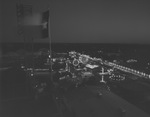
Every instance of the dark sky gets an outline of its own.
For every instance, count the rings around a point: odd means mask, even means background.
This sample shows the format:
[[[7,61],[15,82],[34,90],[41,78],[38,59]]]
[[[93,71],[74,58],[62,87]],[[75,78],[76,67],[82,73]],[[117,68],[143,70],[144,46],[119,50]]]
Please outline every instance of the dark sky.
[[[84,0],[86,1],[80,0],[64,0],[62,3],[62,0],[55,0],[51,1],[47,0],[22,0],[22,3],[33,4],[34,8],[34,12],[41,12],[47,9],[49,3],[51,7],[51,22],[52,42],[73,42],[78,43],[82,42],[99,43],[150,43],[150,9],[149,4],[150,2],[141,0],[142,1],[123,0],[125,1],[119,0]],[[16,24],[16,11],[15,7],[16,3],[15,0],[3,0],[3,9],[2,13],[3,19],[3,41],[11,41],[16,42],[21,41],[21,37],[17,36],[16,29],[17,28]],[[40,39],[36,42],[48,42],[48,39],[42,40],[44,39]],[[10,20],[11,18],[11,22],[9,22]]]

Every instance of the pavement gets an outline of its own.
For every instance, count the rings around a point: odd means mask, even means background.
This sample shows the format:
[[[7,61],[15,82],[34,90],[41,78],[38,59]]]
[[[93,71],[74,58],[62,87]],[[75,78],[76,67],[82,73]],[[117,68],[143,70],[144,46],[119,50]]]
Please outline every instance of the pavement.
[[[21,70],[12,69],[5,71],[3,71],[1,82],[2,81],[3,82],[1,85],[3,89],[2,89],[0,94],[2,94],[3,101],[0,101],[0,117],[101,117],[99,116],[106,117],[124,117],[122,116],[129,117],[149,117],[150,115],[149,115],[142,110],[136,107],[135,105],[131,104],[122,98],[112,92],[109,91],[101,85],[99,87],[92,85],[90,85],[72,89],[65,93],[63,100],[61,100],[62,105],[55,102],[57,102],[50,92],[49,95],[43,96],[40,100],[36,100],[31,97],[28,95],[26,95],[26,85],[28,84],[25,73]],[[139,91],[138,87],[141,89],[140,94],[146,89],[141,85],[135,85],[135,81],[133,84],[134,88],[131,89],[137,89],[139,93]],[[143,109],[149,111],[149,106],[147,102],[142,102],[145,106],[142,105]],[[64,116],[61,116],[61,112],[59,110],[61,105],[63,110],[65,104],[66,108],[68,109],[63,111]],[[123,94],[129,94],[129,92],[125,93]],[[131,86],[126,86],[126,88],[127,88]],[[131,90],[130,87],[128,91]],[[134,92],[136,91],[131,91]]]
[[[38,100],[34,100],[33,98],[29,97],[25,97],[16,99],[12,99],[3,101],[1,101],[1,108],[0,117],[101,117],[99,116],[106,117],[149,117],[150,115],[149,115],[140,109],[133,105],[128,102],[122,98],[107,90],[101,86],[97,87],[98,86],[87,85],[89,86],[82,86],[77,88],[73,88],[73,89],[64,94],[64,96],[61,101],[61,104],[55,103],[56,102],[55,97],[50,94],[42,97]],[[61,112],[58,110],[61,108],[63,114],[61,116]],[[64,108],[65,106],[67,109],[66,111]]]
[[[142,110],[131,104],[125,100],[121,98],[113,93],[101,87],[93,86],[87,86],[80,89],[75,89],[75,91],[71,93],[71,92],[66,96],[69,101],[70,104],[74,113],[75,113],[76,117],[101,117],[99,116],[106,117],[124,117],[122,116],[129,117],[149,117],[150,115],[149,115]]]
[[[42,99],[38,100],[38,101],[31,98],[32,97],[28,97],[17,99],[13,99],[1,102],[1,108],[0,117],[55,117],[56,114],[57,116],[57,111],[56,106],[52,100],[51,96],[47,96]]]

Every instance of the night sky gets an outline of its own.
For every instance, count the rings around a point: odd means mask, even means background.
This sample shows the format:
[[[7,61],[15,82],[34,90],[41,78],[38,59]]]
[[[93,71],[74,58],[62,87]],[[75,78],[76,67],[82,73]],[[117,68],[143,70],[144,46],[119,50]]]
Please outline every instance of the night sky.
[[[50,5],[51,10],[50,15],[51,13],[51,26],[52,42],[76,43],[81,43],[79,42],[86,43],[150,43],[150,9],[149,4],[150,2],[146,2],[142,0],[141,1],[123,0],[125,1],[119,0],[84,0],[86,1],[80,0],[64,0],[62,3],[62,0],[52,0],[54,1],[46,0],[21,0],[21,3],[28,4],[32,4],[34,9],[33,8],[33,12],[41,12],[46,10]],[[16,6],[17,0],[3,0],[2,3],[2,33],[2,42],[23,42],[23,37],[17,35]],[[49,39],[35,39],[36,42],[48,42]]]

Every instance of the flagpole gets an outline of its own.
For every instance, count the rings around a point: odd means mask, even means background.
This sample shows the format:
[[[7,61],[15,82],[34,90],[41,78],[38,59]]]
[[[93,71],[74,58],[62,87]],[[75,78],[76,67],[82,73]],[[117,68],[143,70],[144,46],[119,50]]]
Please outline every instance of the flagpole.
[[[50,22],[51,24],[50,20],[51,22],[50,17],[50,7],[48,8],[49,12],[49,16],[48,20],[49,20],[48,26],[48,30],[49,44],[50,56],[49,55],[50,61],[50,71],[52,71],[52,43],[51,39],[52,39],[51,33]],[[52,77],[52,76],[51,75],[51,77]]]

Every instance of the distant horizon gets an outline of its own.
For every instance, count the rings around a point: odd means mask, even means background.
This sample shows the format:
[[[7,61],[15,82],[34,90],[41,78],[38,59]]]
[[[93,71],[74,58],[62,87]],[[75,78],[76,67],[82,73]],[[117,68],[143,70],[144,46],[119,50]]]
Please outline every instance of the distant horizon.
[[[77,43],[73,42],[52,42],[52,44],[115,44],[128,45],[150,45],[150,43],[130,43],[132,42],[128,43],[120,43],[122,42],[118,43],[120,42],[115,43],[111,42],[107,43],[109,42],[100,43],[92,42],[93,43],[89,42],[75,42]],[[15,44],[16,43],[16,44],[19,43],[32,43],[32,42],[0,42],[0,44],[9,43]],[[36,44],[50,44],[47,42],[34,42]]]

